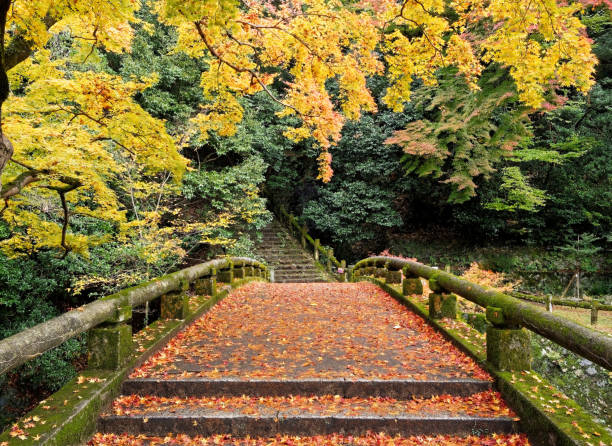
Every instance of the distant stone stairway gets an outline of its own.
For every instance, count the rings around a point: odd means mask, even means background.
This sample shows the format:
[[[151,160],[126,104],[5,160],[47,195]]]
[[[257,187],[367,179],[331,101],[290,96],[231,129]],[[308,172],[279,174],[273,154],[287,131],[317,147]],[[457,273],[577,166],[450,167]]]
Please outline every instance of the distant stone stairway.
[[[527,438],[517,434],[518,418],[493,389],[490,376],[421,319],[372,284],[321,283],[317,284],[275,284],[253,283],[237,290],[174,339],[163,349],[134,371],[123,385],[122,394],[99,419],[99,431],[90,443],[94,446],[115,445],[201,444],[400,445],[475,445],[480,444],[527,445]]]
[[[257,249],[257,253],[264,258],[270,269],[274,271],[274,282],[283,283],[291,282],[296,283],[327,282],[329,279],[324,272],[318,268],[314,260],[286,230],[278,221],[275,220],[263,230],[263,239]]]

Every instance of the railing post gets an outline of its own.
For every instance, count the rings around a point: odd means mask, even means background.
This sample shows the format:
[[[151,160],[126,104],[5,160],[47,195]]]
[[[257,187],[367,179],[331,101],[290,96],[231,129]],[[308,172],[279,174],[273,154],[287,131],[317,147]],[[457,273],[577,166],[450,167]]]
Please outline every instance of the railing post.
[[[594,301],[593,301],[591,309],[591,315],[590,322],[591,320],[591,325],[597,325],[598,319],[598,302]]]
[[[417,295],[423,295],[423,286],[420,277],[410,276],[412,277],[404,277],[402,284],[402,292],[404,296]]]
[[[548,295],[547,298],[546,308],[548,312],[552,313],[553,311],[552,299],[552,295]]]
[[[414,274],[408,270],[408,266],[404,266],[402,270],[403,275],[402,288],[402,293],[404,296],[419,295],[423,296],[423,286],[420,277]]]
[[[386,277],[387,270],[386,267],[386,263],[381,266],[380,267],[378,263],[375,263],[375,276],[381,278]]]
[[[231,284],[231,281],[232,283],[234,277],[233,272],[233,262],[229,261],[228,260],[228,265],[225,267],[220,269],[217,273],[217,280],[221,282]]]
[[[233,278],[236,279],[242,279],[246,277],[246,273],[244,264],[242,262],[237,268],[234,264],[233,271]]]
[[[102,324],[90,330],[88,336],[88,368],[95,369],[116,370],[121,368],[126,362],[133,350],[132,329],[130,322],[132,315],[132,307],[125,298],[116,308],[115,315]]]
[[[182,320],[186,318],[189,312],[189,298],[186,292],[189,287],[189,283],[185,281],[181,283],[181,289],[166,294],[161,297],[161,313],[160,315],[161,319],[175,319]]]
[[[315,239],[314,242],[314,259],[317,261],[319,261],[319,253],[320,241],[319,239]]]
[[[457,296],[453,294],[439,293],[431,293],[429,296],[429,316],[433,319],[449,318],[456,319],[457,315]]]
[[[374,276],[376,273],[376,266],[371,264],[371,262],[369,262],[368,261],[367,266],[365,269],[365,275]]]
[[[303,249],[307,248],[306,247],[306,238],[307,228],[304,224],[301,230],[301,244]]]
[[[386,283],[394,284],[398,284],[402,282],[402,272],[398,270],[393,271],[391,270],[387,270],[386,281]]]
[[[434,319],[447,318],[456,319],[457,315],[457,295],[447,293],[438,283],[435,277],[429,278],[429,287],[434,292],[429,295],[429,316]]]
[[[394,270],[390,269],[391,267],[390,262],[386,262],[384,265],[384,278],[386,283],[390,284],[401,283],[401,272],[399,271]]]
[[[210,276],[198,279],[194,283],[194,289],[197,294],[214,296],[216,293],[216,273],[217,275],[216,269],[212,268],[210,272]]]
[[[289,229],[292,234],[295,234],[295,225],[296,227],[295,217],[291,214],[289,214]]]
[[[530,333],[525,329],[512,322],[507,320],[501,308],[491,307],[486,307],[486,319],[491,324],[487,326],[486,337],[487,361],[499,370],[531,370],[531,346]]]
[[[329,249],[327,252],[327,257],[326,268],[329,273],[331,273],[332,269],[332,262],[331,258],[333,257],[333,250],[334,249],[330,248]]]

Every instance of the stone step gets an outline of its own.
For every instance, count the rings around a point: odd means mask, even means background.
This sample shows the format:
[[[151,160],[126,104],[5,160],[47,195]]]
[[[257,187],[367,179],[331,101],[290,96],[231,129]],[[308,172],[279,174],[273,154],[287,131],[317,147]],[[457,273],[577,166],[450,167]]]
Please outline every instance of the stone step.
[[[276,282],[280,281],[284,281],[289,282],[294,281],[302,283],[307,282],[319,280],[325,281],[327,279],[321,275],[316,275],[280,275],[279,276],[275,275],[274,280]]]
[[[179,434],[208,436],[228,434],[238,436],[302,435],[306,436],[339,433],[347,435],[363,435],[369,432],[382,432],[392,435],[469,435],[475,430],[491,433],[506,433],[517,432],[517,423],[513,412],[495,398],[495,393],[487,392],[479,399],[446,396],[406,401],[386,398],[343,398],[337,395],[266,398],[248,396],[216,398],[162,398],[151,396],[128,395],[115,400],[110,410],[99,419],[100,432],[156,435]]]
[[[282,284],[294,283],[298,284],[299,283],[327,283],[330,281],[329,280],[321,278],[317,279],[309,279],[305,280],[295,279],[287,279],[275,280],[274,283],[284,283]]]
[[[257,245],[257,252],[266,262],[270,269],[274,269],[274,282],[279,283],[298,283],[321,282],[328,282],[329,279],[316,267],[315,262],[311,254],[302,248],[300,241],[288,233],[278,222],[274,221],[268,227],[263,230],[263,240]]]
[[[282,253],[274,253],[266,254],[260,252],[259,255],[269,262],[273,262],[273,261],[286,263],[290,264],[292,263],[306,265],[315,265],[314,258],[303,253],[299,254],[293,255]]]
[[[287,254],[283,252],[273,253],[266,254],[266,253],[259,252],[258,254],[268,261],[277,260],[281,260],[289,262],[295,261],[299,261],[305,263],[314,264],[314,259],[305,253],[296,254],[296,255]]]
[[[266,251],[258,250],[257,252],[261,257],[268,258],[278,258],[276,257],[289,258],[306,259],[311,262],[314,262],[314,257],[308,253],[304,252],[305,251],[300,250],[293,252],[288,252],[284,250],[280,249],[278,250],[270,251]]]
[[[319,269],[311,265],[310,266],[306,265],[300,265],[300,267],[296,267],[290,264],[280,264],[276,265],[271,265],[271,269],[272,269],[278,274],[298,274],[311,273],[319,274]]]
[[[306,283],[327,282],[326,278],[319,276],[302,277],[298,276],[288,277],[284,276],[276,277],[275,275],[274,282],[279,283]]]
[[[299,263],[284,263],[286,262],[280,263],[268,262],[267,264],[269,269],[273,269],[275,271],[289,271],[300,272],[305,270],[316,271],[320,271],[315,265],[302,263],[298,264]]]
[[[319,269],[312,265],[302,265],[298,268],[294,267],[295,264],[282,264],[268,264],[269,269],[273,270],[277,273],[281,273],[300,274],[304,272],[319,272]]]
[[[265,243],[265,242],[277,244],[278,243],[296,243],[298,242],[289,235],[285,233],[280,235],[272,234],[264,234],[264,235],[261,240]]]
[[[275,276],[284,275],[298,276],[307,275],[315,275],[322,276],[322,273],[316,268],[293,269],[291,268],[278,268],[274,265],[270,265],[270,269],[275,271]]]
[[[276,379],[244,380],[233,378],[210,379],[204,378],[160,379],[154,378],[135,378],[124,381],[121,394],[148,395],[163,397],[244,396],[285,396],[302,394],[313,395],[322,395],[331,394],[346,398],[386,397],[400,399],[407,399],[415,397],[429,397],[441,394],[459,396],[467,396],[491,389],[491,382],[483,380],[465,379],[412,380],[332,379]]]
[[[277,272],[289,271],[294,272],[300,272],[306,270],[315,271],[319,271],[315,266],[311,264],[301,263],[286,263],[278,266],[273,269]]]
[[[278,261],[268,260],[267,263],[270,268],[276,270],[280,268],[292,268],[292,264],[293,265],[314,269],[318,269],[313,262],[300,261],[296,259],[292,260],[288,260]]]
[[[298,283],[319,282],[323,281],[328,283],[329,279],[323,275],[319,275],[305,276],[282,276],[284,275],[279,276],[275,275],[275,282],[291,282]]]
[[[210,415],[204,412],[195,411],[188,413],[156,413],[145,416],[114,416],[102,417],[99,421],[99,432],[104,433],[125,433],[135,435],[165,436],[171,433],[193,436],[208,436],[229,434],[235,436],[267,437],[279,434],[284,435],[307,436],[326,435],[336,433],[347,435],[364,435],[370,432],[384,433],[390,435],[448,435],[467,436],[476,431],[480,432],[504,434],[518,432],[517,423],[510,418],[489,418],[474,416],[449,416],[445,415],[381,417],[374,416],[352,417],[336,416],[332,417],[307,415],[283,417],[282,413],[265,417],[234,414],[220,415]]]
[[[304,277],[324,277],[324,274],[314,267],[313,269],[309,270],[291,270],[279,271],[274,268],[275,273],[275,277],[297,277],[295,278]]]
[[[459,436],[393,436],[382,433],[372,432],[362,436],[348,436],[335,433],[325,436],[268,436],[255,438],[248,436],[243,438],[229,435],[208,437],[202,436],[191,436],[181,435],[176,437],[120,434],[122,435],[97,433],[87,445],[94,446],[104,446],[117,445],[128,446],[161,445],[179,444],[184,446],[193,445],[242,446],[265,445],[297,445],[308,446],[335,445],[360,445],[364,446],[397,445],[429,445],[442,446],[473,445],[504,445],[515,444],[528,445],[528,439],[523,433],[519,436],[511,434],[478,435],[478,438],[471,437],[471,441]]]
[[[289,248],[287,247],[271,247],[269,248],[258,248],[257,251],[258,254],[276,255],[280,254],[289,255],[307,255],[312,258],[310,254],[298,247]]]

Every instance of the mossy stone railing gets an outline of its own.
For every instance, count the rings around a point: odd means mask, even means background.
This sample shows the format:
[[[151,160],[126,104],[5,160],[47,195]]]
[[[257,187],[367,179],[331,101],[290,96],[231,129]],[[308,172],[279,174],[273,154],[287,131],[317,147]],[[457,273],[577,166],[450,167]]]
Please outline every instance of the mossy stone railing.
[[[351,272],[352,280],[359,280],[359,276],[375,276],[388,278],[390,272],[403,271],[403,294],[422,294],[421,278],[427,279],[432,292],[429,301],[429,317],[453,317],[456,313],[456,298],[452,292],[486,309],[486,317],[489,324],[487,328],[487,360],[500,370],[518,370],[530,368],[530,354],[528,329],[607,369],[612,371],[612,337],[553,314],[544,309],[498,291],[486,288],[435,268],[410,260],[379,256],[362,260],[355,265]]]
[[[87,304],[23,331],[0,341],[0,374],[4,373],[82,333],[89,332],[88,347],[90,368],[115,369],[121,366],[123,360],[131,351],[132,335],[130,321],[133,307],[139,306],[158,298],[162,298],[162,317],[172,319],[182,319],[188,310],[188,299],[185,291],[192,286],[196,291],[214,295],[217,279],[223,282],[230,282],[235,277],[259,277],[267,279],[269,275],[267,266],[253,259],[232,257],[214,260],[193,266],[127,289]]]
[[[549,302],[553,305],[577,308],[591,309],[595,306],[602,311],[612,311],[612,305],[608,304],[604,304],[596,301],[575,301],[564,299],[552,298]],[[550,300],[545,297],[532,295],[519,292],[511,292],[510,295],[520,299],[543,304],[547,304]]]
[[[330,274],[334,275],[334,266],[336,270],[335,276],[338,281],[347,281],[346,261],[337,259],[332,248],[326,248],[322,246],[319,239],[314,239],[308,234],[308,230],[306,226],[301,226],[295,216],[287,211],[283,205],[275,207],[275,213],[280,222],[295,236],[300,240],[302,248],[312,250],[315,261],[324,268]]]

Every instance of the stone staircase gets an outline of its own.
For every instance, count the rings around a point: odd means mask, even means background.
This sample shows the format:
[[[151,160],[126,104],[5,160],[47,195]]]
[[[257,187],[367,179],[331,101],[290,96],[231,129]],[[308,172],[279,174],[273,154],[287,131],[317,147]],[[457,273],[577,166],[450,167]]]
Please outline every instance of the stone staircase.
[[[263,230],[263,239],[257,248],[258,254],[263,257],[270,269],[274,271],[274,282],[281,283],[300,283],[327,282],[330,280],[325,273],[318,268],[312,256],[303,249],[299,242],[295,240],[279,222],[275,220]]]
[[[233,293],[131,374],[122,387],[122,394],[98,420],[99,433],[90,441],[91,446],[174,444],[188,445],[221,444],[379,445],[383,444],[422,445],[528,444],[525,437],[517,443],[518,419],[494,390],[488,374],[414,315],[372,284],[319,283],[315,284],[252,284]]]

